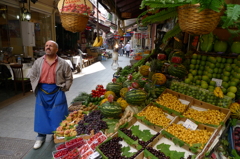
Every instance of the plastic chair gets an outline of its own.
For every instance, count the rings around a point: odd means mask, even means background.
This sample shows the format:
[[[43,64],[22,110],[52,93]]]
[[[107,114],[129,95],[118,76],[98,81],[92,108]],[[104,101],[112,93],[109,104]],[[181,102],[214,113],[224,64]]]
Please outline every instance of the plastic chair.
[[[29,84],[30,86],[31,82],[30,84],[30,79],[28,78],[24,78],[23,75],[22,65],[23,66],[22,64],[13,64],[15,65],[10,65],[11,68],[13,73],[14,79],[15,93],[17,93],[17,83],[21,83],[22,85],[23,95],[25,95],[25,85]]]

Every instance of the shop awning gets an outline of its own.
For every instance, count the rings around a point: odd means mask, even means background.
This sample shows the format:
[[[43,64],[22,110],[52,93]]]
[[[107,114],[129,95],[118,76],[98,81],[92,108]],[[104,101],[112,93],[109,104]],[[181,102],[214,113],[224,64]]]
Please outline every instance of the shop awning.
[[[99,29],[103,30],[105,33],[111,32],[110,31],[110,27],[100,23],[98,23],[99,25]],[[92,25],[95,27],[93,28],[97,28],[97,22],[93,20],[92,20],[87,21]]]

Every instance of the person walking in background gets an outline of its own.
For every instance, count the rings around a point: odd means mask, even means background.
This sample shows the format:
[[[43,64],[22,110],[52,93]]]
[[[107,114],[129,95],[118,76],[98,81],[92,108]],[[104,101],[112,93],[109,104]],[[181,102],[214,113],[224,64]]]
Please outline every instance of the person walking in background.
[[[77,40],[77,55],[81,56],[80,57],[80,63],[76,64],[76,68],[77,72],[74,74],[80,73],[82,69],[82,62],[83,58],[82,60],[82,54],[83,52],[81,50],[81,44],[80,40]]]
[[[125,47],[126,53],[126,57],[129,57],[129,54],[131,50],[131,46],[129,41],[125,46],[124,49]]]
[[[118,54],[121,56],[123,56],[123,45],[121,41],[118,48]]]
[[[61,121],[65,119],[68,114],[68,107],[65,92],[69,90],[72,84],[73,78],[71,69],[67,62],[63,59],[57,56],[58,44],[54,41],[50,40],[45,43],[45,55],[37,59],[34,63],[31,70],[30,78],[32,89],[36,96],[35,112],[34,123],[34,131],[38,133],[35,144],[34,144],[33,148],[36,149],[40,148],[44,142],[47,134],[53,134],[53,133],[59,125]]]

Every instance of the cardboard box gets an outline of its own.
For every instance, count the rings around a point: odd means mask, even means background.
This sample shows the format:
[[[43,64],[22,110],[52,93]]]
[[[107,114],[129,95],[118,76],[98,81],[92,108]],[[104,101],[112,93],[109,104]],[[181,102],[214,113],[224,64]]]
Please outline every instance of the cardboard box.
[[[140,118],[144,116],[137,116],[137,115],[136,113],[136,117],[138,121],[146,125],[150,128],[158,132],[160,132],[163,128],[162,126],[156,125],[152,123],[146,119],[142,119]],[[166,116],[166,117],[172,121],[169,122],[169,126],[174,119],[175,119],[176,115],[174,114],[170,114],[166,111],[162,109],[162,110]],[[149,105],[144,108],[144,109],[139,112],[140,113],[146,110],[149,106],[153,106],[157,107],[156,105],[152,104],[149,104]],[[158,107],[160,109],[162,108],[160,108]]]
[[[203,111],[208,110],[206,109],[214,110],[218,110],[220,112],[224,113],[226,115],[223,121],[222,121],[223,123],[222,124],[217,126],[218,125],[214,126],[220,130],[221,128],[226,122],[229,118],[231,113],[230,109],[222,108],[223,107],[218,107],[213,105],[199,100],[193,99],[188,108],[186,111],[190,108],[192,108],[196,110]],[[201,123],[209,126],[212,126],[207,124],[205,124],[207,123]]]
[[[192,153],[192,152],[185,149],[179,146],[174,144],[170,139],[166,138],[162,135],[161,134],[153,140],[153,142],[148,145],[148,147],[152,147],[154,149],[159,150],[157,149],[157,145],[158,145],[162,143],[170,145],[170,148],[168,149],[175,151],[173,150],[180,152],[185,152],[184,158],[186,158],[190,155],[194,155],[194,153]]]
[[[187,105],[185,111],[183,112],[177,112],[177,111],[161,105],[157,103],[156,104],[157,106],[162,108],[164,110],[170,114],[174,113],[174,114],[179,116],[180,115],[184,113],[189,106],[189,105],[192,101],[194,98],[191,97],[177,92],[173,91],[169,89],[165,89],[163,93],[158,97],[157,101],[161,100],[163,95],[163,94],[168,93],[173,95],[177,97],[179,101],[180,99],[181,103]]]
[[[214,140],[218,135],[217,133],[217,129],[203,124],[196,124],[198,125],[197,129],[202,130],[206,130],[212,132],[212,134],[202,150],[197,152],[198,153],[194,153],[197,155],[197,159],[199,155],[200,157],[199,159],[203,157],[206,152],[207,152]],[[178,124],[182,124],[188,119],[186,118],[176,117],[172,123]],[[183,148],[186,150],[191,152],[193,153],[195,152],[192,152],[189,146],[185,143],[182,147]]]

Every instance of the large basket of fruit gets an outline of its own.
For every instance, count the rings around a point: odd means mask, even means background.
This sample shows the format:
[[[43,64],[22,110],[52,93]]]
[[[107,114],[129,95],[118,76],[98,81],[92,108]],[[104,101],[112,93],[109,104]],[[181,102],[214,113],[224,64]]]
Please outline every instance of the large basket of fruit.
[[[58,4],[59,12],[60,12],[60,16],[63,28],[65,28],[65,30],[70,31],[74,33],[76,32],[80,32],[84,31],[86,27],[88,22],[89,16],[92,12],[90,6],[87,2],[89,1],[85,0],[84,1],[84,3],[80,2],[83,0],[78,1],[81,3],[74,2],[76,3],[72,3],[68,0],[60,0]]]
[[[223,14],[223,9],[221,12],[217,12],[210,9],[205,9],[201,11],[199,10],[200,6],[200,4],[187,4],[178,7],[178,19],[179,25],[182,31],[191,34],[201,35],[204,34],[208,34],[214,30],[217,26],[220,20],[221,15]]]

